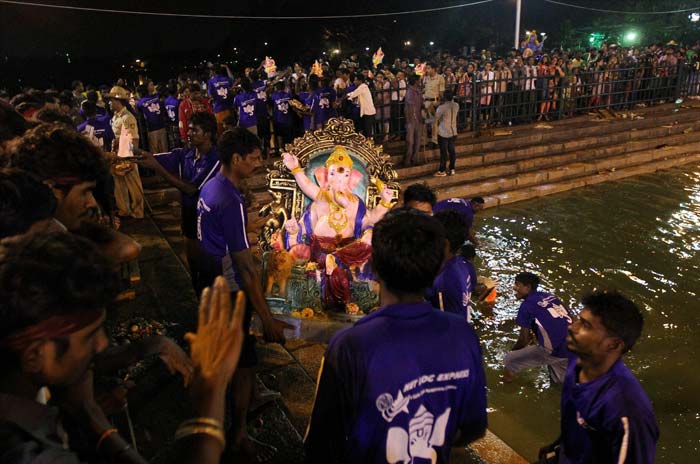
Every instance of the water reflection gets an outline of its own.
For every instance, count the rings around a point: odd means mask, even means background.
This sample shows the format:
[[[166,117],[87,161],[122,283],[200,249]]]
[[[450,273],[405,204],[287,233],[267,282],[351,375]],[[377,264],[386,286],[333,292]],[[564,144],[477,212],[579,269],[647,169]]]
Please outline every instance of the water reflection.
[[[512,386],[498,383],[503,358],[518,337],[514,321],[519,304],[512,291],[513,277],[520,271],[531,271],[541,276],[543,289],[555,294],[572,308],[578,310],[581,294],[595,286],[616,288],[633,299],[645,312],[644,335],[626,361],[639,378],[653,402],[662,433],[656,462],[700,462],[700,437],[697,433],[700,417],[700,377],[695,366],[700,350],[700,338],[695,333],[700,324],[696,295],[700,290],[700,263],[697,253],[700,248],[700,166],[693,166],[616,183],[604,184],[561,195],[485,211],[477,223],[482,241],[478,262],[481,273],[498,279],[499,298],[493,310],[480,314],[476,326],[482,338],[490,388],[490,426],[517,450],[533,460],[538,446],[554,439],[558,434],[559,387],[550,385],[545,370],[522,375]]]

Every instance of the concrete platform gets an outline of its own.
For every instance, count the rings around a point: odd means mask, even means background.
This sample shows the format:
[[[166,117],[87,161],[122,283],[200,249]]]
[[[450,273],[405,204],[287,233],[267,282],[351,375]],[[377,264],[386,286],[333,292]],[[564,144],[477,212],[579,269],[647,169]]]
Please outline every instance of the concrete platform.
[[[297,339],[289,340],[285,347],[275,344],[258,343],[259,366],[257,370],[258,379],[266,386],[281,393],[282,399],[263,407],[250,427],[251,435],[278,448],[280,453],[272,463],[302,463],[302,438],[306,431],[313,403],[316,381],[325,347],[332,334],[350,324],[345,320],[310,321],[303,322]],[[139,223],[127,223],[125,231],[143,240],[145,262],[161,260],[172,264],[167,273],[161,275],[146,271],[142,280],[145,288],[153,289],[153,298],[141,299],[141,290],[131,305],[147,314],[161,314],[156,307],[161,298],[182,300],[179,306],[188,320],[187,329],[193,326],[196,302],[189,285],[180,235],[175,225],[179,222],[179,207],[173,203],[153,207],[152,221],[147,219]],[[182,387],[169,379],[168,390],[162,389],[163,397],[152,394],[148,408],[137,407],[138,413],[132,414],[137,425],[137,436],[153,435],[157,424],[161,424],[157,438],[152,438],[146,456],[153,457],[155,462],[165,462],[169,458],[167,445],[180,420],[186,413],[182,405],[187,403]],[[474,443],[468,448],[454,449],[450,462],[454,464],[522,464],[527,462],[491,432],[485,438]],[[177,273],[177,287],[167,288],[156,282],[169,279]],[[159,381],[166,381],[167,376],[162,372]],[[178,402],[179,408],[170,408],[172,402]],[[161,291],[169,294],[161,296]]]

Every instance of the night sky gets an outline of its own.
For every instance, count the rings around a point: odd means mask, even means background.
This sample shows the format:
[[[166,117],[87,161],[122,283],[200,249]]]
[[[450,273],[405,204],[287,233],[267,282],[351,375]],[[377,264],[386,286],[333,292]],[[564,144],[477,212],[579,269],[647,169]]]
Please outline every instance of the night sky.
[[[144,16],[62,10],[4,4],[0,3],[0,87],[19,88],[28,85],[44,86],[49,85],[64,86],[73,79],[83,79],[93,82],[108,82],[138,59],[149,61],[148,76],[158,80],[172,77],[186,65],[191,66],[202,61],[228,61],[237,70],[272,55],[283,66],[299,60],[307,66],[324,51],[340,48],[344,56],[351,51],[375,50],[382,45],[387,57],[384,62],[400,57],[408,58],[425,55],[429,50],[446,49],[454,51],[463,46],[473,46],[479,49],[493,46],[502,52],[513,43],[516,0],[496,0],[491,3],[439,12],[357,19],[329,20],[225,20]],[[333,15],[393,12],[462,4],[473,0],[357,0],[351,2],[315,1],[248,0],[222,1],[204,0],[187,2],[180,0],[149,2],[138,0],[40,0],[45,3],[99,8],[201,14],[268,16]],[[590,26],[601,14],[547,4],[542,0],[523,0],[522,30],[534,28],[549,35],[547,48],[560,47],[561,30]],[[605,8],[645,9],[666,4],[673,8],[690,2],[658,0],[565,0],[580,5]],[[403,47],[406,40],[412,41],[412,47]],[[585,33],[580,31],[576,35],[585,38]],[[435,47],[427,47],[432,40]]]
[[[364,28],[369,34],[375,27],[393,27],[408,37],[414,30],[426,35],[435,34],[435,41],[449,37],[469,36],[469,29],[486,21],[495,27],[494,34],[511,37],[513,29],[515,0],[497,0],[489,4],[437,13],[360,20],[272,21],[189,19],[78,12],[0,4],[0,52],[10,56],[49,56],[67,51],[76,56],[100,57],[106,55],[120,55],[126,51],[135,55],[208,48],[213,49],[223,46],[227,41],[247,44],[255,40],[270,42],[271,53],[286,51],[290,46],[301,48],[309,45],[307,38],[318,37],[322,27],[350,26]],[[46,3],[106,8],[212,14],[271,15],[319,15],[382,12],[435,7],[465,3],[470,0],[400,0],[339,2],[321,1],[238,0],[234,2],[205,0],[190,3],[179,0],[152,2],[129,0],[89,2],[84,0],[42,0]],[[555,27],[563,13],[575,19],[578,12],[549,6],[539,0],[524,0],[523,27]],[[581,4],[604,4],[609,2],[573,0]],[[444,28],[445,22],[451,23],[451,31]]]

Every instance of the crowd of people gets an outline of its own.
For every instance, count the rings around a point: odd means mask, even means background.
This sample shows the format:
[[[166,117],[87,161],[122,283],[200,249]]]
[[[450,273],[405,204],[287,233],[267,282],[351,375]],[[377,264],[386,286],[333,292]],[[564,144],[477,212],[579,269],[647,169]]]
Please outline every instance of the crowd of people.
[[[248,69],[237,79],[226,66],[213,67],[208,80],[173,81],[156,86],[151,80],[133,90],[122,80],[109,88],[85,90],[81,81],[64,93],[29,90],[0,105],[0,315],[0,354],[7,372],[0,380],[0,463],[145,462],[112,425],[95,392],[94,377],[117,370],[155,353],[184,380],[194,411],[175,431],[178,462],[218,463],[223,453],[235,462],[269,461],[275,449],[252,438],[247,433],[248,411],[255,395],[256,338],[249,332],[253,313],[260,317],[265,341],[284,344],[287,324],[274,318],[262,291],[261,267],[251,250],[244,181],[260,168],[263,160],[302,131],[322,127],[334,114],[348,115],[365,135],[383,139],[403,120],[410,153],[406,164],[414,163],[424,124],[433,110],[431,134],[444,150],[440,176],[454,171],[454,151],[460,88],[464,75],[492,71],[488,55],[478,64],[444,53],[417,75],[416,68],[400,60],[392,66],[359,69],[352,60],[339,67],[334,81],[327,63],[307,75],[298,64],[265,81],[259,69]],[[371,264],[380,286],[380,308],[334,336],[325,352],[304,449],[306,462],[448,462],[452,447],[464,445],[484,435],[487,424],[487,389],[479,337],[473,326],[471,307],[494,289],[478,285],[474,260],[479,243],[473,227],[474,215],[484,207],[484,198],[438,200],[424,183],[406,187],[401,206],[396,205],[373,227]],[[540,290],[540,277],[528,271],[516,275],[512,290],[522,302],[515,322],[520,328],[517,341],[504,360],[502,382],[510,382],[524,369],[547,367],[552,383],[562,383],[561,438],[539,451],[543,462],[588,463],[653,463],[659,434],[650,400],[622,359],[641,336],[643,315],[631,300],[613,291],[599,290],[582,297],[580,314],[575,314],[554,295]],[[120,219],[145,215],[139,167],[148,169],[181,191],[181,225],[193,287],[200,298],[198,325],[187,337],[189,355],[167,337],[152,337],[126,347],[112,347],[104,327],[120,285],[115,266],[138,259],[141,245],[119,231]],[[622,52],[631,60],[655,54],[655,45],[641,54],[612,47],[584,56],[552,53],[552,57],[578,69],[612,65]],[[494,61],[497,72],[517,67],[518,55]]]
[[[311,67],[298,63],[279,69],[267,59],[236,74],[225,64],[212,64],[156,82],[141,75],[137,84],[120,79],[109,85],[85,85],[80,81],[73,82],[71,89],[62,91],[28,89],[17,95],[0,94],[25,116],[39,120],[71,119],[80,129],[111,147],[112,140],[119,135],[110,131],[108,120],[117,109],[108,108],[106,94],[119,92],[129,104],[125,108],[135,117],[138,130],[131,134],[141,148],[157,154],[183,146],[186,141],[189,117],[196,112],[206,111],[215,115],[220,133],[224,127],[244,127],[262,139],[264,157],[270,152],[279,154],[286,144],[307,130],[323,127],[330,118],[339,115],[353,120],[358,131],[382,143],[405,139],[406,153],[403,166],[411,166],[419,162],[418,154],[421,147],[440,148],[441,161],[437,176],[454,174],[452,142],[458,131],[567,117],[581,112],[604,108],[621,109],[672,101],[681,96],[700,94],[699,43],[683,47],[672,41],[667,44],[653,43],[645,47],[626,47],[610,44],[584,50],[534,49],[526,47],[500,55],[490,50],[462,50],[462,54],[439,52],[410,60],[398,58],[386,64],[364,55],[353,54],[342,60],[338,54],[329,61],[317,60]]]

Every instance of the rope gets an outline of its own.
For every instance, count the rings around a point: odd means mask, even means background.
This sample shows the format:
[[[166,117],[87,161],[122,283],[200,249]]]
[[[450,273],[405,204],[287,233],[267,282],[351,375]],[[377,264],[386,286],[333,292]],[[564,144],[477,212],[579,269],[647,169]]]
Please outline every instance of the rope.
[[[633,11],[612,10],[595,8],[572,4],[554,0],[543,0],[547,3],[591,11],[620,14],[639,15],[653,15],[672,14],[696,11],[700,12],[700,7],[667,11],[645,11],[641,12]]]
[[[443,11],[462,8],[493,2],[495,0],[481,0],[473,2],[449,6],[425,9],[404,11],[381,13],[374,13],[343,15],[315,16],[260,16],[226,15],[197,14],[143,11],[124,10],[100,8],[94,8],[29,2],[9,0],[0,0],[0,3],[22,6],[47,8],[87,12],[155,16],[195,18],[214,19],[236,19],[259,20],[312,20],[321,19],[325,20],[334,19],[349,19],[405,15]]]

